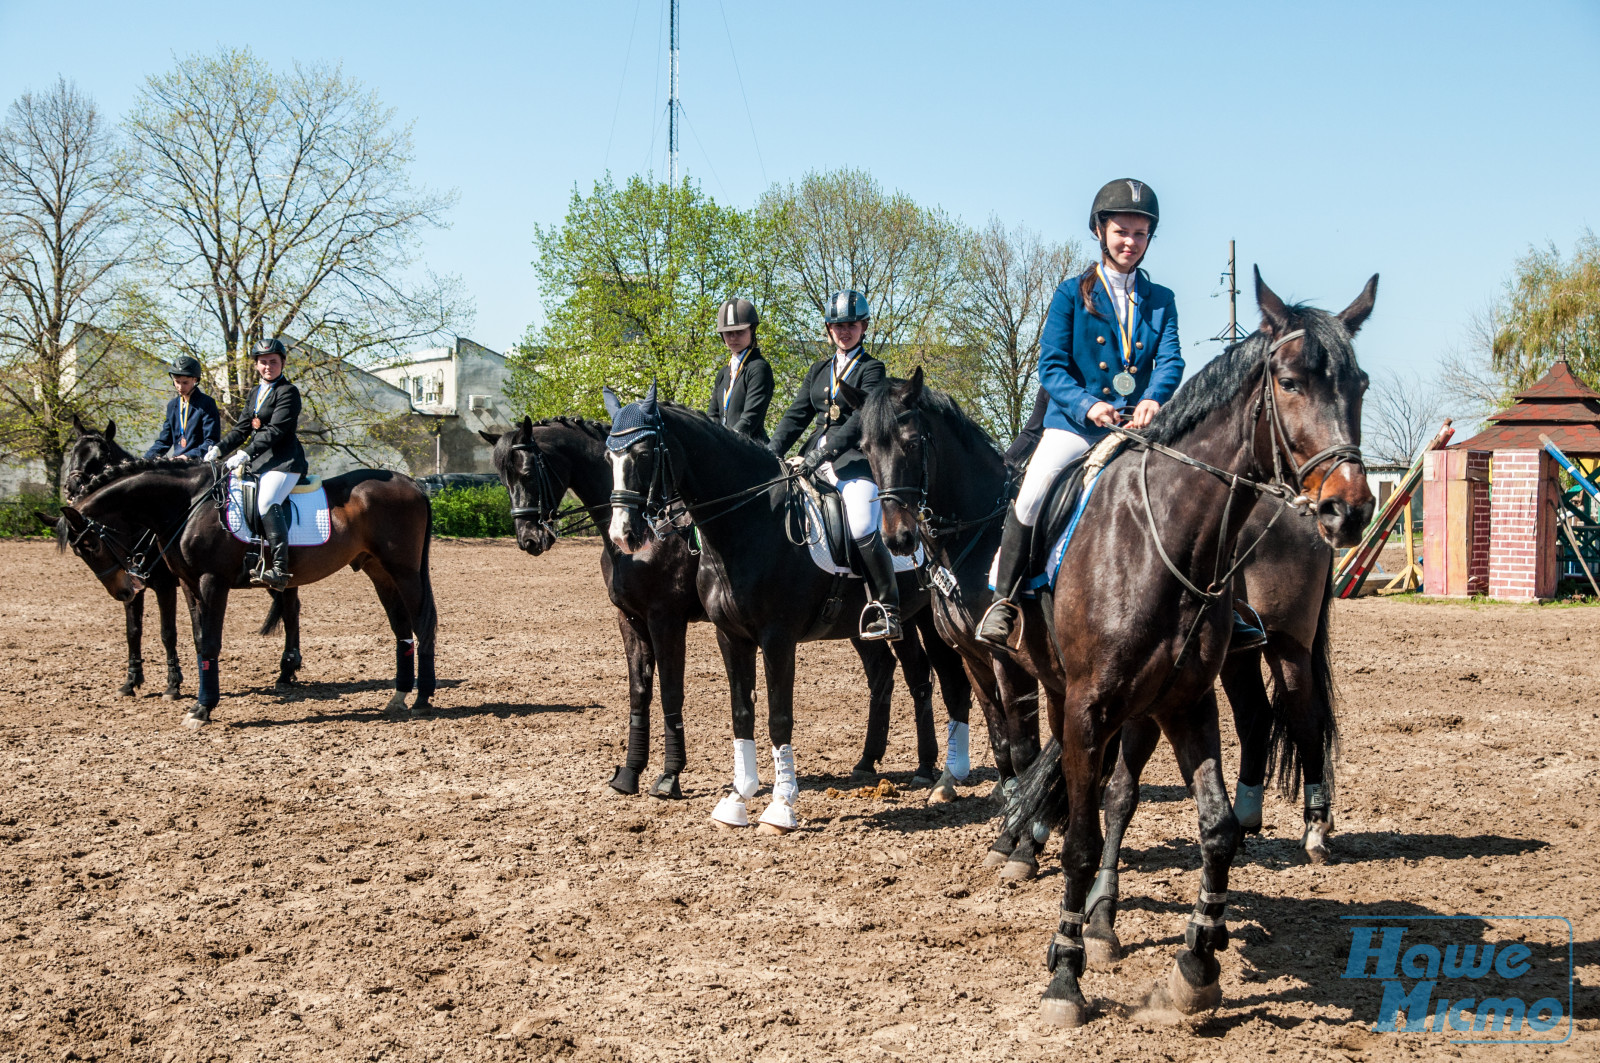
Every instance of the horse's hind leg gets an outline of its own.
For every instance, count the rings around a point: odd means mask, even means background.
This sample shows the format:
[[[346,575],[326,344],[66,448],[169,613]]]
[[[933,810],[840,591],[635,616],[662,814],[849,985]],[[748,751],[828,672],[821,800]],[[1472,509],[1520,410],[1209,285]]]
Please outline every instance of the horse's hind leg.
[[[280,688],[293,685],[297,674],[303,663],[300,647],[300,616],[301,604],[297,588],[292,587],[281,591],[270,591],[280,612],[284,631],[284,646],[280,661],[280,670],[275,684]]]
[[[1124,725],[1115,760],[1115,767],[1103,799],[1106,829],[1100,868],[1085,904],[1086,922],[1083,935],[1087,963],[1096,966],[1106,966],[1122,958],[1123,950],[1114,927],[1118,897],[1118,866],[1120,849],[1127,829],[1138,805],[1140,780],[1143,770],[1159,741],[1161,728],[1151,719],[1142,718]]]
[[[1262,825],[1263,799],[1271,733],[1272,708],[1262,677],[1260,651],[1237,653],[1226,658],[1220,678],[1229,701],[1240,746],[1240,761],[1234,805],[1235,816],[1246,833],[1259,833]]]
[[[127,647],[128,653],[126,678],[119,690],[121,696],[133,696],[144,682],[142,654],[142,634],[145,592],[141,589],[133,598],[124,604]]]
[[[1182,776],[1191,787],[1198,807],[1202,858],[1201,880],[1196,905],[1185,928],[1185,947],[1164,979],[1156,983],[1149,1004],[1158,1010],[1173,1009],[1187,1015],[1215,1009],[1221,1001],[1220,967],[1214,953],[1229,946],[1225,915],[1230,869],[1239,841],[1239,828],[1229,803],[1220,763],[1220,742],[1215,692],[1209,689],[1191,705],[1162,716],[1161,725],[1174,748]]]
[[[397,717],[407,712],[406,698],[416,685],[416,669],[417,641],[413,633],[410,613],[400,589],[393,577],[374,560],[363,565],[363,570],[369,577],[386,615],[396,640],[396,663],[394,692],[386,706],[386,712]],[[424,699],[419,696],[416,706],[408,714],[414,719],[425,706]]]
[[[1333,859],[1328,839],[1333,827],[1330,780],[1326,752],[1332,746],[1329,734],[1333,712],[1313,680],[1311,654],[1297,648],[1267,658],[1273,669],[1275,696],[1271,709],[1277,719],[1273,758],[1282,764],[1279,774],[1284,783],[1292,787],[1296,777],[1304,775],[1304,832],[1301,843],[1310,863],[1323,864]]]
[[[759,790],[759,781],[754,733],[754,688],[756,676],[756,648],[753,643],[731,636],[719,628],[717,632],[717,641],[724,660],[729,686],[734,738],[734,766],[732,790],[720,800],[713,810],[712,819],[720,827],[744,827],[749,825],[746,803]]]
[[[161,639],[166,658],[167,683],[162,695],[164,700],[176,701],[180,698],[183,675],[177,649],[178,636],[176,606],[178,584],[175,577],[163,581],[155,586]]]
[[[876,778],[879,764],[885,757],[891,721],[892,698],[895,684],[895,653],[881,641],[867,641],[852,637],[851,642],[861,660],[869,688],[869,697],[866,732],[862,755],[852,770],[852,779],[869,782]]]
[[[197,729],[209,723],[212,711],[220,700],[220,683],[219,668],[220,646],[229,590],[228,582],[210,573],[200,576],[198,590],[188,596],[198,661],[198,689],[196,702],[183,722],[185,727]]]
[[[762,646],[768,703],[768,725],[770,739],[773,745],[774,773],[772,800],[761,816],[759,830],[763,833],[787,834],[799,825],[795,809],[798,797],[798,779],[793,746],[793,688],[795,673],[796,644],[776,635]]]
[[[613,794],[632,796],[639,792],[639,777],[648,765],[650,740],[650,705],[654,683],[656,656],[646,622],[618,608],[618,623],[627,659],[629,680],[629,722],[626,754],[624,764],[616,767],[606,787]]]
[[[915,626],[906,630],[904,639],[893,644],[893,652],[898,658],[913,700],[915,729],[917,736],[918,766],[910,784],[915,788],[932,787],[936,779],[939,750],[933,713],[933,683],[929,656]]]
[[[677,615],[658,615],[651,617],[649,628],[655,651],[663,717],[664,745],[663,771],[647,792],[653,797],[669,799],[682,798],[679,776],[686,766],[686,751],[683,715],[687,620]]]

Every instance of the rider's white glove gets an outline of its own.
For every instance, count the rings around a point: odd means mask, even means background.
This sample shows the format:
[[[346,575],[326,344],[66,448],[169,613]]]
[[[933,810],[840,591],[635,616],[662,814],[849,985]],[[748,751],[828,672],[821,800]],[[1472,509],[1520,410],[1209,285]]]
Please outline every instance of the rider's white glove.
[[[209,447],[203,454],[202,460],[207,463],[216,461],[220,459],[220,450],[218,446],[214,444]]]
[[[243,450],[234,452],[225,462],[226,467],[230,469],[237,469],[243,465],[248,458]]]

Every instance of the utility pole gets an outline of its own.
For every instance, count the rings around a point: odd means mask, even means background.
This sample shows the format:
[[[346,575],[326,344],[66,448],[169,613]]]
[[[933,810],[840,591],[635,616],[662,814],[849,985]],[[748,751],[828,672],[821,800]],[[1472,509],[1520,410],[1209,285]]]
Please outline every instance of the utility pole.
[[[678,182],[678,156],[679,150],[678,127],[679,91],[679,0],[670,0],[670,24],[669,99],[668,103],[669,113],[668,157],[669,185],[675,188]]]
[[[1230,239],[1227,268],[1220,278],[1225,285],[1229,303],[1229,323],[1226,330],[1213,337],[1213,341],[1218,341],[1230,345],[1246,338],[1246,334],[1237,325],[1237,302],[1236,298],[1239,293],[1235,263],[1235,241]]]

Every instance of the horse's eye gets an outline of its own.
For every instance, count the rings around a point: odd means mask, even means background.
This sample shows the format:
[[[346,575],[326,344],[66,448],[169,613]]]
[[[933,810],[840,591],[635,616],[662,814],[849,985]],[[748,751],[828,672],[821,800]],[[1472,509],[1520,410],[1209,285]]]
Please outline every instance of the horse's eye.
[[[1295,392],[1299,390],[1297,383],[1292,377],[1280,377],[1278,382],[1281,390],[1288,392]]]

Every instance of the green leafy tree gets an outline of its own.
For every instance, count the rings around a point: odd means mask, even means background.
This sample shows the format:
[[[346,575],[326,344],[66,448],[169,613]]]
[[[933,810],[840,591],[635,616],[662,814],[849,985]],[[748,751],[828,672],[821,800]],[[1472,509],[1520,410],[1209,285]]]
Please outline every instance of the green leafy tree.
[[[600,388],[609,384],[625,397],[641,395],[655,379],[663,397],[698,407],[708,402],[716,371],[728,354],[714,328],[716,309],[733,294],[752,298],[762,315],[758,341],[775,368],[794,360],[793,346],[779,326],[793,316],[787,305],[792,297],[779,283],[771,220],[719,204],[688,180],[675,187],[634,176],[619,188],[608,175],[586,197],[575,190],[563,223],[536,231],[537,258],[533,264],[545,300],[546,324],[530,328],[512,361],[508,397],[533,417],[569,414],[604,417]]]
[[[1490,363],[1510,395],[1537,380],[1558,357],[1565,357],[1572,369],[1590,385],[1600,382],[1600,241],[1592,230],[1584,230],[1571,257],[1565,260],[1554,246],[1531,250],[1518,261],[1495,314]]]

